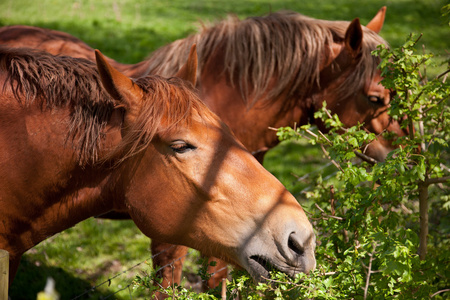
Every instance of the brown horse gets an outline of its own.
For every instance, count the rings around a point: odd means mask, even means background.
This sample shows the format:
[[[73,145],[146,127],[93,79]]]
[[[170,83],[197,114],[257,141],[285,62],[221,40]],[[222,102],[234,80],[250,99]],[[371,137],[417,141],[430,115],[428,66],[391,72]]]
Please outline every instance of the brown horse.
[[[378,45],[387,43],[377,33],[381,30],[387,9],[383,7],[366,27],[362,27],[357,18],[353,22],[317,20],[292,12],[280,12],[261,17],[248,18],[244,22],[232,17],[189,37],[174,42],[154,52],[149,59],[134,65],[121,64],[109,58],[111,64],[129,76],[136,78],[148,74],[169,76],[179,69],[192,44],[197,43],[200,61],[197,85],[205,103],[228,124],[241,142],[261,161],[267,151],[278,143],[275,133],[267,128],[297,124],[316,123],[322,131],[326,131],[322,124],[313,118],[313,113],[322,106],[323,101],[327,102],[327,106],[333,113],[337,113],[345,125],[349,126],[364,123],[366,129],[380,136],[363,151],[375,159],[382,160],[393,147],[391,141],[380,135],[387,130],[400,136],[405,135],[398,123],[390,118],[386,113],[390,98],[390,92],[380,85],[379,59],[370,54]],[[78,39],[66,33],[29,26],[7,26],[0,29],[0,43],[8,46],[37,48],[55,54],[62,54],[94,60],[94,50]]]
[[[379,59],[370,54],[378,45],[387,43],[378,35],[384,21],[386,8],[384,6],[366,27],[361,26],[357,18],[351,22],[313,19],[293,12],[276,12],[263,17],[254,17],[241,21],[233,16],[184,39],[176,41],[153,53],[149,59],[135,65],[126,65],[111,61],[113,65],[130,76],[137,77],[150,73],[168,76],[180,67],[192,43],[198,43],[200,61],[197,86],[206,104],[228,124],[241,142],[262,162],[265,152],[279,142],[275,133],[267,128],[315,123],[322,131],[327,131],[323,124],[313,118],[314,112],[319,109],[325,100],[333,113],[337,113],[345,125],[352,126],[358,123],[364,123],[366,129],[377,134],[378,138],[364,149],[366,154],[382,161],[387,153],[393,149],[392,142],[381,135],[388,130],[400,136],[405,134],[398,123],[390,118],[387,112],[391,93],[380,85]],[[67,34],[46,29],[22,26],[11,26],[0,29],[0,43],[16,46],[36,47],[55,53],[61,53],[93,59],[93,50],[81,41]],[[172,248],[155,263],[163,266],[170,260],[184,255],[186,250],[181,248]],[[158,252],[166,246],[153,241],[152,250]],[[171,280],[172,275],[168,274],[164,277]],[[180,270],[174,278],[181,276]],[[174,264],[181,265],[179,260]]]
[[[97,67],[90,61],[23,49],[0,47],[0,248],[10,252],[11,279],[14,277],[21,255],[39,242],[87,218],[114,210],[128,213],[143,233],[152,238],[171,243],[181,244],[196,248],[207,254],[216,255],[246,269],[257,279],[268,275],[268,270],[274,268],[291,275],[300,272],[307,272],[315,267],[315,234],[304,212],[296,200],[237,140],[225,124],[203,104],[195,92],[192,83],[178,78],[164,79],[158,76],[147,76],[134,81],[109,65],[100,53],[96,51]],[[195,82],[196,52],[192,51],[189,60],[176,76]]]

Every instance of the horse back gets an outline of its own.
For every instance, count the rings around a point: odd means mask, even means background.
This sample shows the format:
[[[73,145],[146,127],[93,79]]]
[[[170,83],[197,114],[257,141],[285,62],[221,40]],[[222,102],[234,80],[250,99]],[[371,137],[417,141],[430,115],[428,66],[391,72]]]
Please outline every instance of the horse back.
[[[24,47],[38,49],[48,52],[54,55],[68,55],[73,57],[89,59],[89,60],[94,61],[95,59],[94,50],[86,44],[72,35],[62,32],[43,28],[19,25],[9,26],[0,28],[0,43],[6,46],[13,47]]]

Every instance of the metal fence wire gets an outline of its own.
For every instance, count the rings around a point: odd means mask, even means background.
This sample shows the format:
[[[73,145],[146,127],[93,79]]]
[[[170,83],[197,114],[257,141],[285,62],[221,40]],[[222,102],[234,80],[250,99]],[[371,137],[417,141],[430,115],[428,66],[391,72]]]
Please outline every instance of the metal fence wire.
[[[71,299],[72,300],[82,299],[83,296],[88,296],[88,294],[94,291],[100,287],[106,284],[110,285],[111,281],[143,264],[150,260],[167,251],[176,246],[172,244],[172,246],[165,249],[136,264],[125,270],[120,272],[104,281],[88,289],[81,294]],[[130,288],[133,283],[131,281],[128,285],[102,298],[103,299],[108,299],[121,292],[129,288],[129,293],[130,299],[133,299]],[[155,273],[167,267],[171,266],[176,262],[188,256],[189,252],[182,256],[181,256],[167,264],[158,268],[158,269],[154,270]],[[210,274],[213,275],[227,268],[228,267],[223,267],[215,272]],[[202,284],[206,282],[206,280],[202,280]],[[161,285],[160,288],[164,288]]]

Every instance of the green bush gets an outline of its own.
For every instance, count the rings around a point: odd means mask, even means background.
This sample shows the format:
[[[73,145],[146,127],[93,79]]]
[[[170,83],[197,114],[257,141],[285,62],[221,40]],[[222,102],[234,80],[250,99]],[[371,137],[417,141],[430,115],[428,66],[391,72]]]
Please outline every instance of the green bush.
[[[292,139],[307,139],[310,144],[320,144],[325,154],[338,169],[336,180],[326,181],[319,176],[315,177],[315,187],[305,194],[311,200],[310,217],[317,234],[317,269],[309,275],[300,274],[295,278],[289,278],[281,273],[274,272],[271,279],[264,283],[255,284],[245,272],[234,272],[232,281],[227,283],[227,297],[231,299],[239,294],[242,299],[380,299],[393,298],[404,299],[443,298],[448,295],[450,283],[450,233],[449,210],[450,206],[449,171],[450,111],[449,104],[450,86],[446,77],[450,71],[448,65],[444,73],[431,80],[426,79],[426,67],[433,63],[432,54],[418,54],[417,45],[420,38],[410,36],[402,47],[391,50],[381,46],[373,53],[383,59],[380,68],[384,77],[383,86],[398,91],[392,100],[389,113],[394,119],[403,120],[402,124],[410,130],[408,135],[397,139],[398,148],[390,153],[385,162],[375,163],[361,153],[361,147],[377,137],[364,131],[361,125],[346,129],[336,116],[331,116],[325,107],[314,116],[323,119],[331,130],[326,135],[307,125],[300,128],[279,128],[278,133],[281,140]],[[181,299],[220,299],[219,289],[203,294],[197,294],[186,288],[175,286],[166,291],[171,297]],[[136,282],[136,288],[145,288],[151,286],[151,280],[138,278]]]

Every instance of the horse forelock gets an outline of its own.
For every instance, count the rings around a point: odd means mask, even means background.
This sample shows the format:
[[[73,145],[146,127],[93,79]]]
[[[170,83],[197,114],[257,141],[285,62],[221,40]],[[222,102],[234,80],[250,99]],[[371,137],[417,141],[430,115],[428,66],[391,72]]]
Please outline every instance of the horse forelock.
[[[199,69],[198,76],[202,75],[204,64],[219,46],[225,54],[223,68],[215,71],[228,73],[231,82],[238,87],[245,101],[257,101],[262,100],[275,101],[280,98],[290,99],[294,102],[301,98],[306,97],[315,86],[320,86],[320,68],[322,63],[331,52],[331,46],[336,39],[343,40],[347,28],[350,22],[344,21],[330,21],[315,19],[290,11],[282,11],[259,17],[253,17],[240,21],[236,16],[230,15],[224,20],[212,26],[206,26],[196,34],[192,35],[185,39],[179,40],[156,51],[149,59],[148,71],[169,77],[177,71],[183,63],[192,44],[196,42],[199,59]],[[371,51],[375,50],[378,44],[387,44],[382,38],[369,30],[364,29],[363,51],[357,64],[337,91],[341,98],[349,96],[357,89],[361,89],[374,74],[379,61],[371,55]],[[275,77],[277,82],[271,85]],[[287,103],[287,107],[292,107]]]
[[[201,117],[208,117],[214,115],[204,104],[200,99],[193,86],[178,78],[174,77],[167,79],[155,75],[138,78],[135,82],[144,92],[141,109],[135,121],[126,131],[127,132],[119,145],[106,156],[109,157],[120,157],[116,163],[120,163],[126,159],[137,154],[148,147],[157,133],[162,133],[178,126],[188,126],[194,111]]]
[[[101,150],[101,141],[105,136],[105,127],[111,117],[114,107],[114,102],[103,88],[95,64],[87,60],[60,56],[54,56],[47,53],[26,49],[15,49],[0,48],[0,69],[6,72],[6,79],[3,85],[3,91],[9,86],[18,102],[23,106],[38,105],[43,111],[57,107],[67,107],[71,113],[71,117],[68,121],[69,130],[66,141],[70,141],[77,152],[80,165],[99,163],[99,154]],[[138,119],[129,132],[134,132],[128,136],[114,149],[107,149],[112,153],[120,153],[120,161],[135,154],[150,142],[157,130],[162,130],[161,121],[166,129],[187,121],[194,109],[200,113],[204,113],[208,111],[199,99],[193,88],[180,79],[174,78],[167,80],[157,76],[152,76],[136,80],[137,84],[143,89],[146,95]],[[130,150],[124,154],[123,149]]]

